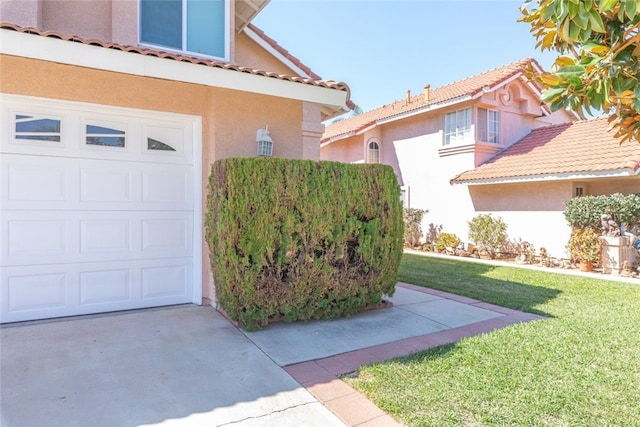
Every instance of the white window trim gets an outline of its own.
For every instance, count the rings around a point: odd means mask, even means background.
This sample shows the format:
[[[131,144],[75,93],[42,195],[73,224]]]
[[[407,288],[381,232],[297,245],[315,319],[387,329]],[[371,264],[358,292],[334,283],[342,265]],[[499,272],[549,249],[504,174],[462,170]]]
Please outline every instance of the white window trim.
[[[225,35],[224,46],[224,57],[220,57],[208,55],[197,52],[191,52],[186,49],[187,43],[187,0],[182,0],[182,49],[177,49],[167,46],[160,45],[142,41],[142,36],[141,31],[142,27],[141,23],[142,21],[141,0],[137,0],[138,16],[138,45],[149,47],[156,49],[161,49],[168,52],[172,52],[190,55],[205,58],[217,60],[230,61],[230,57],[231,33],[230,29],[231,21],[231,4],[230,0],[224,0],[225,6],[225,27],[224,31]]]
[[[379,140],[375,138],[371,138],[367,143],[366,146],[366,163],[372,163],[376,164],[381,163],[381,144]],[[376,157],[377,157],[376,161],[372,161],[372,155],[371,155],[374,150],[376,151]],[[376,144],[377,148],[374,149],[370,147],[372,144]]]
[[[468,134],[472,134],[474,126],[473,119],[473,112],[471,107],[465,108],[445,113],[444,118],[443,135],[443,139],[442,143],[444,147],[445,146],[456,145],[460,143],[459,138],[461,137],[463,141]],[[458,113],[465,112],[463,111],[467,111],[470,116],[469,128],[459,131],[460,127],[458,124]],[[455,115],[455,133],[447,133],[447,117],[451,115]],[[455,141],[451,141],[451,136],[455,136]],[[449,134],[449,140],[447,143],[447,137]]]
[[[496,109],[480,107],[478,107],[476,111],[476,139],[479,141],[498,145],[501,144],[501,128],[500,111]],[[479,125],[480,120],[480,116],[479,112],[481,109],[486,111],[486,121],[485,125],[486,133],[486,138],[482,138],[480,131],[481,127]],[[494,132],[492,132],[490,124],[492,121],[490,116],[493,114],[497,119],[497,132],[495,132],[495,137],[495,141],[491,141],[490,135]]]

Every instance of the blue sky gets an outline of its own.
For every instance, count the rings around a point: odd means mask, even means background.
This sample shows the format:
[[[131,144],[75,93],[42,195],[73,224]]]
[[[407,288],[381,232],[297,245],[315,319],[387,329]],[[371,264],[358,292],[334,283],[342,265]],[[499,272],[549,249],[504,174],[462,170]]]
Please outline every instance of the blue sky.
[[[550,68],[557,54],[547,51],[543,54],[535,48],[536,41],[530,33],[528,24],[519,22],[521,0],[492,0],[446,1],[424,0],[405,1],[395,0],[272,0],[252,22],[323,78],[347,82],[351,89],[351,99],[366,111],[405,97],[407,88],[414,94],[422,92],[424,85],[429,84],[434,88],[527,57],[535,57],[546,70]]]

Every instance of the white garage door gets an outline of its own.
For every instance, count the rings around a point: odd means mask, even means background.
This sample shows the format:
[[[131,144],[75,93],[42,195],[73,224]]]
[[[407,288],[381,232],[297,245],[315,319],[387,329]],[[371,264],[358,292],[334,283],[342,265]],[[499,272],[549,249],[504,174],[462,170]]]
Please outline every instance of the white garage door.
[[[196,117],[2,95],[2,116],[0,212],[2,244],[0,257],[1,301],[1,323],[192,302],[200,302],[200,216],[194,207],[200,205],[200,166],[197,155],[200,145],[200,121]]]

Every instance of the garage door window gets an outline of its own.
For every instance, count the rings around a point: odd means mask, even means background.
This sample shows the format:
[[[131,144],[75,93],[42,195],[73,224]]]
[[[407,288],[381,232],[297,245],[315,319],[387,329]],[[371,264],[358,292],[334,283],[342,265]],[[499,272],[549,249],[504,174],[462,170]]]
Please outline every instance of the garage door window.
[[[40,141],[46,141],[61,142],[61,123],[59,119],[29,115],[15,114],[15,139],[19,140]]]
[[[147,138],[147,149],[151,150],[168,151],[176,151],[173,147],[168,144],[152,138]]]
[[[86,144],[91,145],[114,147],[125,147],[125,131],[111,128],[93,125],[86,125]]]

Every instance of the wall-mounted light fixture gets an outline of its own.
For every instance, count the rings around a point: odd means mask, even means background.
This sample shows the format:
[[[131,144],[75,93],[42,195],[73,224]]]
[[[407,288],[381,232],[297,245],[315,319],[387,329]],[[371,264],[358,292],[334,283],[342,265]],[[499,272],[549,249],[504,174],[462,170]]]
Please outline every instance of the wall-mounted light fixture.
[[[256,138],[257,144],[257,156],[263,156],[268,157],[272,156],[273,142],[269,134],[268,125],[266,125],[265,128],[261,128],[257,130],[257,134]]]

